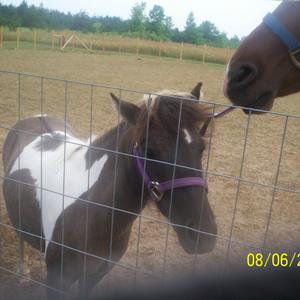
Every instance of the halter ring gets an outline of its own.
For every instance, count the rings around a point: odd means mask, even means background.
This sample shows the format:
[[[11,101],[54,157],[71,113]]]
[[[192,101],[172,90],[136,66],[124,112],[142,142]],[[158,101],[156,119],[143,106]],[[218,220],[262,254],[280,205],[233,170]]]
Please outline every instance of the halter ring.
[[[300,48],[298,49],[294,50],[296,51],[291,51],[290,54],[290,56],[295,66],[300,69]]]
[[[151,181],[149,185],[149,189],[152,194],[157,200],[158,201],[159,201],[163,198],[164,194],[164,192],[160,191],[159,188],[159,183],[157,182]]]

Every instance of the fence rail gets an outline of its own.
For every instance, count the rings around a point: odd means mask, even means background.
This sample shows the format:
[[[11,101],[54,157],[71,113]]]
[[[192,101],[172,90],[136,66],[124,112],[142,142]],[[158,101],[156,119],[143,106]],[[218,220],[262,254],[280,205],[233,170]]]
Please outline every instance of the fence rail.
[[[137,56],[146,55],[161,57],[167,57],[181,60],[185,59],[198,61],[204,64],[209,62],[214,63],[227,64],[235,49],[221,48],[216,48],[205,45],[198,45],[161,41],[142,40],[138,38],[130,38],[102,33],[100,34],[86,34],[67,30],[58,32],[23,28],[17,28],[15,32],[1,26],[0,29],[0,49],[46,49],[72,51],[86,51],[90,53],[98,53],[109,52],[121,54],[132,54]]]

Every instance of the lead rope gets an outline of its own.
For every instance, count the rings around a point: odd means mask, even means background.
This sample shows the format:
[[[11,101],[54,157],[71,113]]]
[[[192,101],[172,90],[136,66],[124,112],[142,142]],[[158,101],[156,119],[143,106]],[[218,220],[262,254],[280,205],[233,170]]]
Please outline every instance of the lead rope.
[[[212,119],[221,117],[234,110],[236,108],[234,107],[228,107],[226,108],[220,112],[218,112],[211,114],[208,115],[208,118],[204,123],[200,131],[200,135],[203,136],[204,136],[210,123]]]

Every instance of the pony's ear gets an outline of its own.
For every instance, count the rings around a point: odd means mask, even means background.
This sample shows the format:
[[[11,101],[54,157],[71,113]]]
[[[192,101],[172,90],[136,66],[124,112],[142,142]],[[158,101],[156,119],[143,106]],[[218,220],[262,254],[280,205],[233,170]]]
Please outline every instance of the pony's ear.
[[[192,95],[196,97],[196,99],[200,100],[201,93],[201,89],[203,84],[202,82],[199,82],[194,88],[191,92]]]
[[[121,116],[124,118],[133,125],[136,124],[138,116],[141,110],[137,105],[124,101],[117,97],[115,94],[111,93],[110,94],[112,98],[113,102],[113,103],[117,111],[120,111]]]

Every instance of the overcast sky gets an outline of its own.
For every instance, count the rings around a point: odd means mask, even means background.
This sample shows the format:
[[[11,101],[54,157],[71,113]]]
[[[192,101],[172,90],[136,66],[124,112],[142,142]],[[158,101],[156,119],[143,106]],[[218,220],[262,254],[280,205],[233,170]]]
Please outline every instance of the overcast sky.
[[[279,5],[280,1],[262,0],[172,0],[144,0],[147,4],[147,12],[156,4],[164,7],[166,15],[171,16],[176,27],[184,29],[186,19],[190,11],[194,13],[197,24],[201,23],[204,20],[208,20],[214,23],[220,31],[225,31],[230,36],[236,34],[240,37],[248,35],[261,21],[262,18],[267,12],[272,11]],[[43,3],[44,7],[52,9],[57,9],[61,11],[75,13],[81,10],[86,12],[90,15],[103,15],[118,16],[124,19],[129,18],[131,9],[134,4],[141,1],[133,0],[49,0],[45,1],[41,0],[27,0],[27,3],[37,5]],[[1,4],[8,4],[19,5],[23,0],[0,0]]]

